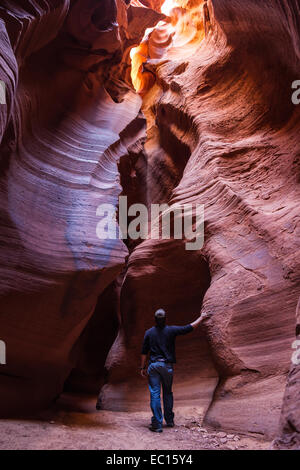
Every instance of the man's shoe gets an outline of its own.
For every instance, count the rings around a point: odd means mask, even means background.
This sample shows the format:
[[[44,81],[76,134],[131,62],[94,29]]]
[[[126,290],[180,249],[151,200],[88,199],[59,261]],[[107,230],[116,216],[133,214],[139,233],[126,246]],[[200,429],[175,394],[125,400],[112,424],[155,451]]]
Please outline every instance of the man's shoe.
[[[166,427],[173,428],[175,426],[174,422],[172,422],[165,424],[168,426]]]
[[[154,427],[151,425],[150,427],[149,425],[149,430],[153,432],[160,433],[164,432],[163,431],[163,429],[161,428]]]

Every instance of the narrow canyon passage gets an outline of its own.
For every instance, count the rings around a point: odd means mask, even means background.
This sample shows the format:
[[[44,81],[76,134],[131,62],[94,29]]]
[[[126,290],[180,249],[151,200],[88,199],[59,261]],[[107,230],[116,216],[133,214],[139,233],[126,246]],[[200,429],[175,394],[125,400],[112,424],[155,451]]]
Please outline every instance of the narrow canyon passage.
[[[129,433],[133,448],[154,448],[156,439],[148,433],[149,408],[147,384],[138,374],[139,360],[144,331],[152,326],[154,310],[164,307],[170,324],[184,325],[194,321],[204,308],[208,315],[201,330],[178,340],[174,391],[177,429],[171,430],[160,448],[222,449],[249,448],[300,448],[299,365],[291,364],[293,342],[299,335],[299,309],[297,305],[300,294],[299,261],[299,139],[300,107],[291,102],[292,85],[300,76],[300,6],[292,0],[232,0],[27,0],[21,3],[13,0],[0,5],[0,79],[6,87],[6,104],[0,106],[0,226],[0,339],[6,343],[7,360],[0,368],[0,414],[1,418],[0,445],[5,448],[36,447],[123,449]],[[204,206],[204,246],[200,249],[186,250],[186,239],[151,237],[151,211],[154,204],[167,204],[170,209],[189,204]],[[120,215],[119,197],[126,197],[128,208],[142,203],[149,212],[149,226],[145,238],[99,237],[103,205],[109,205]],[[109,229],[121,233],[116,217]],[[101,411],[95,411],[96,398],[100,390]],[[135,218],[129,214],[126,230]],[[17,434],[18,444],[10,439]]]

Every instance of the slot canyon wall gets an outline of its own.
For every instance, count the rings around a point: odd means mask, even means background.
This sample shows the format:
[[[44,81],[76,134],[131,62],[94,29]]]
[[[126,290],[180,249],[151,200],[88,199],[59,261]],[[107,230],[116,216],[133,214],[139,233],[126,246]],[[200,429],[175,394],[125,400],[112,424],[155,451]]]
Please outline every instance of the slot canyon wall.
[[[291,102],[293,80],[300,79],[300,3],[296,0],[231,0],[178,0],[176,8],[168,10],[162,1],[90,0],[2,0],[0,7],[0,78],[6,85],[7,105],[0,105],[1,225],[0,264],[0,338],[7,344],[7,364],[0,366],[0,416],[9,416],[46,408],[65,390],[95,393],[101,387],[101,403],[104,409],[119,410],[146,409],[148,397],[143,380],[138,376],[139,354],[145,329],[152,325],[154,309],[164,307],[171,323],[185,324],[197,318],[203,306],[208,315],[202,330],[178,341],[175,392],[177,406],[203,418],[206,425],[276,437],[275,448],[300,448],[299,366],[290,364],[295,333],[297,303],[300,295],[299,258],[300,107]],[[100,218],[97,209],[100,204],[113,204],[117,209],[119,194],[128,196],[128,204],[205,204],[205,244],[201,250],[187,252],[184,240],[156,240],[149,238],[143,241],[99,240],[96,231]]]

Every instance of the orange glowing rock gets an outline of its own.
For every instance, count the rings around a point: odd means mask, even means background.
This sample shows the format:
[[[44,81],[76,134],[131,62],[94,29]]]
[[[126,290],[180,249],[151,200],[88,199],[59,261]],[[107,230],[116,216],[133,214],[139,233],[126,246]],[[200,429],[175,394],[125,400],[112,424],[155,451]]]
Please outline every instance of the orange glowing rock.
[[[166,0],[160,7],[160,11],[167,16],[166,21],[159,21],[156,27],[147,29],[140,45],[132,49],[130,53],[131,63],[131,78],[133,86],[138,93],[145,94],[152,87],[155,82],[155,77],[153,73],[149,71],[145,65],[149,60],[167,58],[169,52],[172,57],[177,54],[183,57],[190,54],[190,46],[202,41],[205,35],[204,30],[204,21],[203,0]],[[158,8],[159,2],[148,0],[147,5]]]
[[[146,85],[149,81],[149,74],[153,77],[153,81],[155,81],[154,77],[149,72],[144,73],[144,65],[148,59],[148,42],[143,42],[137,47],[132,49],[130,55],[132,63],[131,73],[131,77],[133,85],[135,89],[138,93],[142,93],[147,89]]]

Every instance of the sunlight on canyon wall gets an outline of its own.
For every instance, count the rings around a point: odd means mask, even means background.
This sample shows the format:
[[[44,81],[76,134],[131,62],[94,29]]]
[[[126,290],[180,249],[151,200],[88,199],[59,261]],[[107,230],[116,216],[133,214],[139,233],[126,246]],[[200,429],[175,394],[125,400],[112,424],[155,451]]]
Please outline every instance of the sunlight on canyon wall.
[[[205,34],[204,27],[204,23],[205,9],[203,0],[166,0],[161,7],[160,12],[167,16],[165,20],[159,22],[155,27],[147,29],[141,44],[130,51],[130,57],[132,62],[131,77],[132,82],[135,89],[139,94],[145,94],[152,87],[155,82],[155,74],[146,66],[159,63],[159,61],[178,57],[183,58],[192,53],[193,48],[203,40]]]

